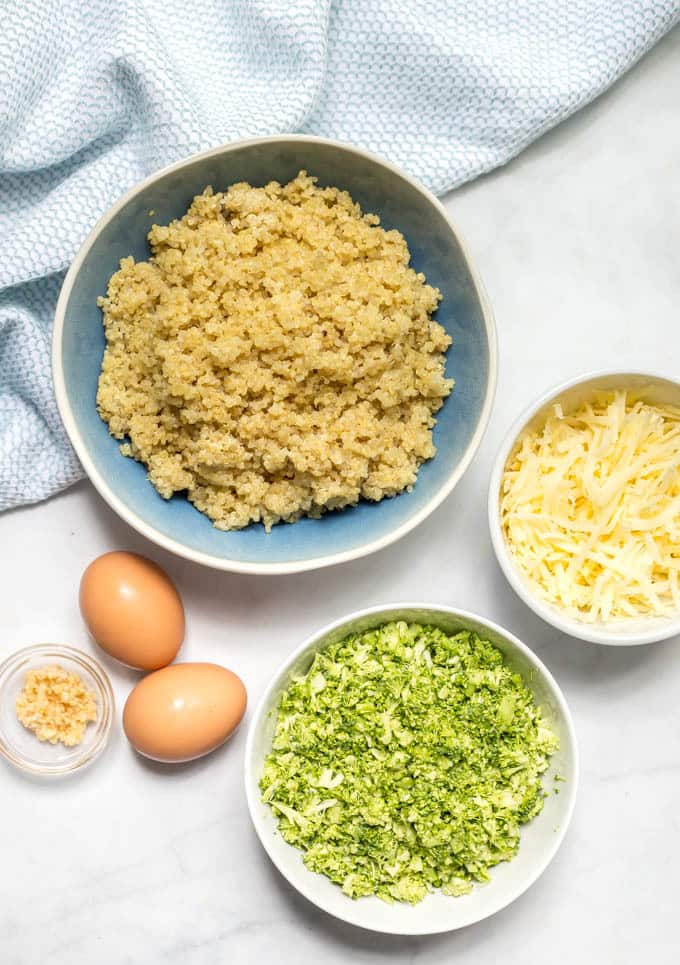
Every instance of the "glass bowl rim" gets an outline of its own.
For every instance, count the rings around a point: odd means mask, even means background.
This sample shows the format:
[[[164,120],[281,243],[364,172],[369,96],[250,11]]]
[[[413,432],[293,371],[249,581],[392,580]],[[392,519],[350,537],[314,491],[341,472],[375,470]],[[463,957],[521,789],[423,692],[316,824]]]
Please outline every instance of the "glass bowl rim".
[[[69,645],[57,643],[39,643],[22,648],[10,654],[0,664],[0,695],[9,677],[20,670],[22,665],[32,659],[40,657],[69,660],[88,673],[94,680],[100,707],[100,712],[96,723],[98,731],[93,743],[68,763],[56,764],[42,764],[19,752],[9,744],[0,729],[0,755],[17,768],[26,773],[46,777],[58,776],[72,773],[95,760],[104,749],[107,744],[114,716],[115,700],[110,680],[103,666],[90,654]]]

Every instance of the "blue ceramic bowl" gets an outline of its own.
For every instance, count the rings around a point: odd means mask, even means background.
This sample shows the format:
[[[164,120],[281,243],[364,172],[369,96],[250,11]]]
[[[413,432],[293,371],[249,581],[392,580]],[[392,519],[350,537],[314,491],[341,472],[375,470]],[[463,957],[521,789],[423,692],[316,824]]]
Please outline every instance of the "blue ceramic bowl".
[[[385,162],[354,147],[312,137],[288,135],[235,143],[195,156],[156,173],[131,190],[103,216],[80,249],[66,277],[56,311],[53,344],[53,373],[58,404],[66,430],[87,474],[106,501],[128,523],[156,543],[184,557],[224,570],[264,573],[281,573],[317,568],[368,554],[397,540],[430,514],[453,489],[476,452],[489,417],[496,381],[497,355],[495,329],[491,311],[460,239],[440,202],[420,185]],[[277,525],[269,535],[257,524],[236,532],[220,532],[181,495],[164,501],[148,481],[144,466],[120,455],[119,446],[99,417],[94,403],[105,342],[98,301],[122,257],[148,258],[146,236],[152,222],[164,224],[184,213],[193,197],[209,184],[219,191],[242,179],[258,186],[274,179],[285,183],[302,169],[318,177],[320,184],[347,189],[365,211],[378,213],[385,228],[397,228],[406,236],[415,270],[424,272],[429,283],[441,289],[443,297],[436,317],[453,338],[446,372],[456,380],[455,388],[440,412],[434,435],[438,455],[421,467],[414,490],[376,504],[367,502],[317,519]]]

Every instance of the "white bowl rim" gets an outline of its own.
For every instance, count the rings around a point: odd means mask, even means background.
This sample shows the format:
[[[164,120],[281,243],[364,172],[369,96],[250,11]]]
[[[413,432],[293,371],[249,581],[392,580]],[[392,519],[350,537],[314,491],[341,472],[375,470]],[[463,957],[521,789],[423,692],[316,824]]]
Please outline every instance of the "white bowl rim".
[[[561,689],[550,671],[533,650],[506,628],[474,612],[451,606],[429,602],[382,603],[359,610],[339,618],[314,632],[288,656],[275,672],[257,704],[250,721],[246,741],[244,761],[244,782],[249,813],[256,833],[269,858],[284,878],[309,901],[334,917],[367,930],[398,935],[419,935],[444,933],[474,924],[502,910],[518,898],[535,883],[553,859],[565,837],[573,815],[580,776],[580,763],[577,737],[571,713]],[[476,915],[460,925],[437,925],[427,929],[408,927],[408,917],[398,915],[399,904],[394,905],[397,915],[394,928],[386,929],[358,922],[351,911],[357,903],[348,898],[348,915],[341,915],[316,895],[311,883],[316,875],[309,871],[310,888],[291,881],[270,845],[271,834],[265,827],[261,817],[262,803],[258,793],[252,790],[259,784],[253,778],[252,758],[256,732],[263,717],[268,711],[272,695],[280,680],[300,656],[325,637],[347,624],[363,618],[385,613],[386,617],[395,610],[404,611],[414,610],[443,613],[476,623],[503,637],[533,665],[552,693],[564,723],[573,756],[573,774],[561,790],[567,797],[566,813],[542,861],[536,865],[533,873],[520,882],[503,903],[493,910]]]
[[[498,498],[503,471],[509,454],[518,436],[533,417],[546,405],[571,389],[599,379],[623,380],[630,376],[656,382],[666,382],[680,387],[678,379],[669,373],[632,369],[627,370],[609,369],[591,371],[571,378],[543,392],[537,400],[529,404],[512,423],[500,446],[491,471],[488,494],[488,521],[492,544],[498,562],[511,587],[524,603],[542,619],[567,635],[583,641],[609,646],[634,646],[655,643],[680,634],[680,613],[677,618],[649,620],[650,628],[637,631],[620,632],[603,629],[601,625],[582,622],[561,613],[554,607],[539,598],[521,577],[511,558],[501,529]]]
[[[441,202],[426,188],[402,170],[373,153],[341,141],[308,135],[287,134],[234,141],[196,154],[160,169],[136,184],[111,206],[95,224],[78,251],[66,275],[56,307],[52,339],[52,374],[58,410],[72,445],[88,477],[104,500],[128,524],[151,541],[176,555],[219,570],[255,574],[286,574],[318,569],[363,557],[386,547],[403,537],[431,514],[453,490],[469,466],[478,449],[489,421],[496,390],[498,362],[497,334],[493,312],[482,282],[475,268],[466,243]],[[484,402],[476,428],[456,468],[428,503],[405,522],[385,535],[360,547],[310,559],[285,562],[258,562],[231,560],[193,549],[161,533],[131,510],[117,497],[92,461],[74,419],[68,399],[63,375],[61,349],[65,312],[76,277],[85,258],[101,231],[133,197],[161,178],[201,160],[255,144],[278,143],[290,141],[326,144],[363,157],[401,177],[435,207],[446,221],[459,244],[480,303],[489,348],[489,371]]]

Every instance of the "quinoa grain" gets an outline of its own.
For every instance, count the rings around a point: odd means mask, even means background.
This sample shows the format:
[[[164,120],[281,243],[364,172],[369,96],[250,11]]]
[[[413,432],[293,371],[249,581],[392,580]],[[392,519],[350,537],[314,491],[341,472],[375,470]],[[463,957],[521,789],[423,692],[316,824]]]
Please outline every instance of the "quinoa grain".
[[[319,187],[304,171],[284,187],[274,181],[259,189],[242,182],[217,195],[209,188],[195,198],[184,216],[167,226],[154,225],[148,235],[152,256],[144,263],[124,258],[100,301],[107,343],[97,394],[98,409],[124,454],[145,464],[150,481],[165,499],[181,491],[222,530],[238,529],[256,521],[271,526],[354,504],[361,498],[377,501],[413,487],[420,464],[436,454],[431,435],[436,413],[454,384],[445,377],[445,354],[451,338],[431,316],[442,296],[409,266],[410,252],[400,232],[381,228],[377,216],[363,213],[347,192]]]

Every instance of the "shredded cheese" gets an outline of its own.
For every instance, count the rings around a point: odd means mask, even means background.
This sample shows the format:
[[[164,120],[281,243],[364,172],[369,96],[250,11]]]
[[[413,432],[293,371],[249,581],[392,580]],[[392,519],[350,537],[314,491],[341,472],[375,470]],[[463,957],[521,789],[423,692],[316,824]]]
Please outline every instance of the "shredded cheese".
[[[680,610],[680,407],[650,405],[631,391],[598,392],[592,400],[567,414],[555,403],[543,425],[522,432],[506,465],[500,491],[501,525],[515,564],[541,597],[587,623],[632,617],[667,616]]]

